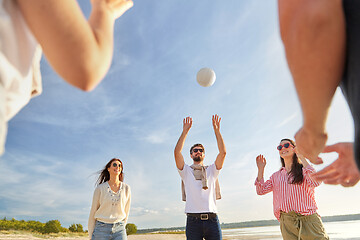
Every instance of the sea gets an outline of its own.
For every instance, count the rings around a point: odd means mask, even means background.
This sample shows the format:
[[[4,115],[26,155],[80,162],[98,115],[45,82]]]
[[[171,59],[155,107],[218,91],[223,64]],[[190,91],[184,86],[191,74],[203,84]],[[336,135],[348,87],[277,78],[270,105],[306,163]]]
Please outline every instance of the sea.
[[[238,240],[243,239],[252,239],[265,240],[269,239],[274,240],[282,240],[281,234],[279,226],[268,226],[264,227],[239,228],[235,229],[222,229],[223,238],[226,239]],[[360,220],[353,221],[349,221],[329,222],[324,222],[324,226],[326,231],[328,235],[331,240],[360,240]]]

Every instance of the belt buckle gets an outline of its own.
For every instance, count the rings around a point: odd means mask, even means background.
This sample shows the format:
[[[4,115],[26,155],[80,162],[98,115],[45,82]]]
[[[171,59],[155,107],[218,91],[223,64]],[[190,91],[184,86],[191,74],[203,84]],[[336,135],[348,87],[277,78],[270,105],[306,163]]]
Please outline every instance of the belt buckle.
[[[209,215],[207,214],[200,214],[200,219],[203,220],[208,220],[209,219]]]

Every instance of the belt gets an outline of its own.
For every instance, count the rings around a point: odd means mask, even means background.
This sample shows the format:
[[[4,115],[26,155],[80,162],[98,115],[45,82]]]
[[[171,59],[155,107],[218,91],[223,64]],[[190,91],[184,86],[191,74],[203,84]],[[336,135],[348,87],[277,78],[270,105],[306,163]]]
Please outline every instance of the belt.
[[[215,213],[187,213],[187,216],[189,216],[197,218],[201,220],[206,220],[211,219],[217,217],[217,214]]]
[[[307,219],[313,215],[302,215],[293,211],[292,211],[288,213],[281,211],[281,215],[284,215],[286,217],[291,218],[295,227],[299,228],[299,231],[298,240],[302,239],[301,238],[302,231],[303,227],[303,221]]]

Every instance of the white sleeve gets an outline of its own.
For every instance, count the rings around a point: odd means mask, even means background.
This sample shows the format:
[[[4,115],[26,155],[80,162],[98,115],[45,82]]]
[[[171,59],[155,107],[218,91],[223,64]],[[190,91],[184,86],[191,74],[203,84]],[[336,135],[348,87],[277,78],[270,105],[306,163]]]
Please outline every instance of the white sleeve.
[[[182,170],[177,169],[179,170],[178,171],[182,180],[184,180],[186,175],[190,168],[187,164],[184,164],[184,166]]]
[[[96,220],[95,218],[95,214],[100,205],[99,198],[100,200],[100,191],[99,187],[97,187],[94,192],[93,198],[92,205],[89,216],[88,225],[88,232],[90,239],[91,239],[93,231],[94,231],[95,224]]]
[[[207,169],[207,175],[209,176],[213,176],[215,180],[216,179],[217,179],[220,172],[221,171],[217,169],[215,163],[211,164]]]
[[[131,190],[129,185],[127,185],[127,199],[126,203],[125,208],[126,217],[124,223],[125,221],[125,226],[127,223],[128,219],[130,210],[131,200]]]

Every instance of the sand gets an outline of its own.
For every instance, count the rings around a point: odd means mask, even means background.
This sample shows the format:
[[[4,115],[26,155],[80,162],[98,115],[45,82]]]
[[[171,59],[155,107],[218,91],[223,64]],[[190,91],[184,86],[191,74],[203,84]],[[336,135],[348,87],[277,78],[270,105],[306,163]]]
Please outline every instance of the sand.
[[[10,233],[8,234],[0,233],[0,240],[42,240],[46,239],[63,240],[89,240],[89,238],[85,237],[50,237],[46,238],[42,237],[37,237],[33,236],[30,234],[16,234]],[[184,240],[186,239],[185,234],[143,234],[141,235],[132,235],[128,236],[128,240]]]
[[[0,232],[0,240],[42,240],[46,239],[61,240],[89,240],[89,238],[85,237],[53,237],[43,238],[35,237],[29,234],[12,234],[14,233],[5,234]],[[132,235],[128,236],[128,240],[186,240],[185,234],[141,234],[137,235]],[[267,239],[272,239],[272,237],[270,236],[250,236],[252,237],[246,236],[242,237],[240,236],[236,236],[236,239],[246,239],[250,240],[250,239],[254,240]],[[223,237],[223,240],[230,240],[233,238],[227,237]],[[274,239],[280,239],[275,236],[274,235]]]
[[[184,240],[186,239],[185,234],[143,234],[141,235],[130,235],[128,236],[128,240]]]

